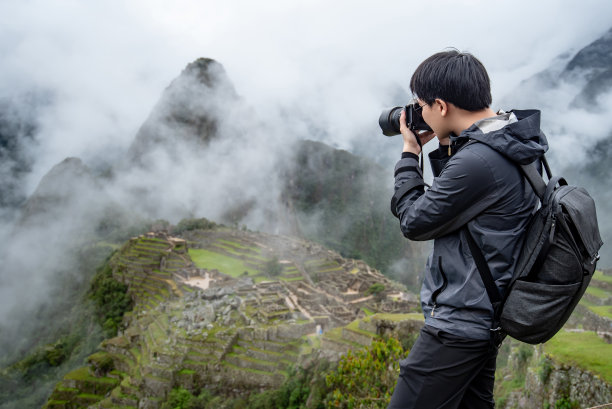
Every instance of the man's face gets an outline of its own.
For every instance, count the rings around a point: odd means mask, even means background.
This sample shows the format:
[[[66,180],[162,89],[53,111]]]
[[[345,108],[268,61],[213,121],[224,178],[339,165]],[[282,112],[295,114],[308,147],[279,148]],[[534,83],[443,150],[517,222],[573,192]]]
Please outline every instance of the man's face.
[[[422,116],[424,120],[432,129],[438,138],[441,139],[448,137],[451,131],[446,117],[442,113],[442,107],[438,100],[434,101],[431,106],[421,99],[417,99],[418,104],[422,107]]]

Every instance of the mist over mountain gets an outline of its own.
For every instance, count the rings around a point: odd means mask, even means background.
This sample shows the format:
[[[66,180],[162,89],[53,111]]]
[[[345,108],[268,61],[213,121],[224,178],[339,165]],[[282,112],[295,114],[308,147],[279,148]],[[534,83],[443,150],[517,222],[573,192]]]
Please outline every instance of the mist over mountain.
[[[41,308],[52,314],[55,294],[65,290],[64,280],[79,273],[77,256],[83,246],[98,240],[123,240],[161,218],[176,224],[182,218],[204,215],[218,222],[270,232],[296,234],[320,242],[349,256],[362,258],[408,285],[415,286],[422,259],[417,247],[404,240],[388,210],[388,194],[393,179],[379,166],[368,160],[315,142],[297,141],[258,121],[253,112],[239,97],[220,64],[211,59],[199,59],[189,65],[168,87],[123,156],[99,159],[113,166],[101,169],[90,166],[79,158],[68,158],[56,165],[44,176],[28,199],[21,206],[19,216],[10,229],[1,253],[4,263],[0,268],[2,309],[0,316],[0,344],[5,346],[1,357],[3,361],[29,345],[30,335],[47,325],[39,319]],[[78,277],[74,282],[86,282],[91,272]],[[21,337],[25,343],[13,344],[14,337]]]
[[[8,97],[0,98],[0,220],[7,220],[9,213],[24,202],[28,196],[23,185],[25,176],[32,170],[32,166],[35,160],[32,149],[36,142],[36,135],[38,128],[38,120],[46,105],[50,104],[50,96],[39,92],[22,92]]]
[[[607,216],[612,209],[612,203],[609,161],[611,157],[612,130],[612,28],[599,38],[576,52],[570,52],[560,55],[549,68],[525,80],[515,90],[500,100],[500,108],[536,108],[542,111],[542,127],[549,140],[549,150],[547,157],[551,163],[553,173],[565,176],[570,184],[584,185],[595,199],[604,245],[600,264],[607,266],[612,262],[612,258],[605,249],[612,240],[612,220]]]

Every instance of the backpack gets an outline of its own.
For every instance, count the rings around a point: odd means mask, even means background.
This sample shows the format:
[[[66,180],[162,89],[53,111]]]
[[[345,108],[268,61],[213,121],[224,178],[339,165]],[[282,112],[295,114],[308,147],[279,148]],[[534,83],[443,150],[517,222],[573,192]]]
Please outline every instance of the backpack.
[[[602,242],[599,232],[594,201],[584,188],[568,185],[564,178],[553,176],[543,155],[540,160],[548,176],[547,184],[536,168],[536,162],[520,166],[523,173],[540,200],[540,208],[532,215],[526,230],[524,242],[514,273],[503,298],[498,291],[483,254],[466,228],[468,244],[494,309],[493,341],[499,346],[507,334],[518,340],[532,344],[543,343],[553,337],[563,326],[582,297],[595,270]]]

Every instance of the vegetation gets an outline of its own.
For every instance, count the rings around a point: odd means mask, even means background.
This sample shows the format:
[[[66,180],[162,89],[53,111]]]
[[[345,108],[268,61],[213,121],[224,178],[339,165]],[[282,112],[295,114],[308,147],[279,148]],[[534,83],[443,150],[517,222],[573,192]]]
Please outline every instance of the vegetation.
[[[233,277],[240,277],[244,272],[249,270],[249,267],[245,265],[243,261],[218,253],[204,249],[197,249],[189,248],[188,252],[192,260],[198,268],[216,269],[225,274],[227,274]]]
[[[380,339],[373,342],[371,346],[355,352],[349,351],[349,353],[341,358],[337,370],[329,374],[326,379],[327,385],[331,390],[325,401],[327,407],[352,409],[363,408],[386,408],[392,394],[399,372],[399,362],[406,354],[399,341],[393,338],[388,338],[384,340]]]
[[[92,282],[90,290],[91,297],[96,306],[96,312],[100,322],[105,332],[108,337],[114,336],[117,332],[125,312],[130,311],[132,307],[132,301],[127,291],[127,286],[114,279],[112,275],[112,270],[107,260],[103,266],[99,268]]]
[[[167,401],[161,405],[161,409],[207,409],[212,407],[209,405],[213,399],[212,393],[203,388],[197,396],[183,388],[179,387],[174,389],[169,393]]]
[[[277,389],[254,394],[247,397],[230,399],[220,396],[213,396],[204,388],[195,394],[183,388],[174,389],[169,395],[167,401],[162,404],[162,409],[277,409],[386,408],[399,374],[399,360],[407,354],[396,338],[376,339],[371,346],[350,352],[342,358],[337,367],[330,367],[329,363],[323,360],[308,368],[291,368],[285,382]]]
[[[328,363],[322,360],[318,365],[309,369],[290,369],[287,379],[278,389],[253,394],[244,398],[227,398],[223,396],[214,396],[205,388],[194,394],[183,388],[173,389],[169,395],[167,401],[162,404],[161,409],[300,409],[308,407],[308,409],[326,409],[323,405],[323,399],[327,391],[324,376],[328,368]]]
[[[20,361],[11,366],[11,369],[19,371],[25,380],[30,380],[40,373],[41,371],[50,367],[56,367],[62,364],[70,355],[78,342],[78,338],[73,335],[62,338],[55,343],[46,345],[38,348],[32,353]]]
[[[274,257],[265,263],[264,270],[264,271],[268,276],[273,277],[278,277],[283,271],[283,267],[279,262],[278,258]]]
[[[593,280],[598,281],[600,281],[612,284],[612,275],[607,275],[603,274],[603,272],[599,270],[596,270],[593,276]]]
[[[567,397],[563,397],[555,402],[555,407],[550,409],[579,409],[580,407],[579,403],[571,400]],[[550,408],[549,407],[548,402],[547,401],[545,408],[546,409]]]
[[[593,332],[569,332],[561,331],[544,345],[545,351],[554,358],[561,361],[598,374],[609,383],[612,383],[612,356],[610,353],[610,346]]]
[[[534,352],[532,346],[509,339],[507,339],[500,348],[498,354],[496,376],[494,391],[496,406],[504,407],[507,400],[511,392],[522,390],[524,388],[527,371],[532,356]],[[540,377],[544,376],[548,377],[550,372],[545,374],[541,373]]]
[[[593,286],[589,286],[586,290],[587,293],[592,295],[598,298],[606,299],[611,297],[612,296],[612,292]]]
[[[192,218],[190,219],[182,219],[173,230],[173,233],[180,234],[186,231],[197,230],[210,230],[216,228],[217,224],[205,218]]]

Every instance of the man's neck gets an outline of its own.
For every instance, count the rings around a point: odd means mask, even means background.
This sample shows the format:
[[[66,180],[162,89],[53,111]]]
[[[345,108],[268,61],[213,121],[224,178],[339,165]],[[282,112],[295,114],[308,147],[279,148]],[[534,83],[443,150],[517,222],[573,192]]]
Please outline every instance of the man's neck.
[[[458,109],[456,113],[457,115],[456,125],[453,127],[453,131],[456,135],[460,135],[462,131],[470,127],[478,121],[483,119],[492,117],[496,115],[496,114],[491,108],[487,108],[479,111],[469,111],[461,109]]]

